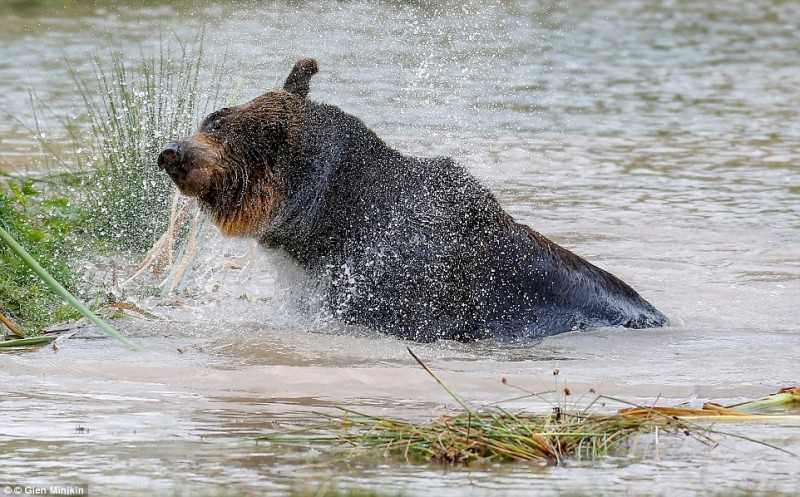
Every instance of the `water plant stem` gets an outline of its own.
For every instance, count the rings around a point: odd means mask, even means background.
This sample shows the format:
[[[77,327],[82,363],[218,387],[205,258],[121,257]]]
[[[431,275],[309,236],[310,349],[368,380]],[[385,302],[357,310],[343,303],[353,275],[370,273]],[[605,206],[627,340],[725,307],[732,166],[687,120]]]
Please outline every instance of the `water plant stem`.
[[[466,412],[471,414],[475,412],[468,404],[450,389],[428,366],[414,353],[410,347],[407,347],[407,351],[424,370],[447,392]]]

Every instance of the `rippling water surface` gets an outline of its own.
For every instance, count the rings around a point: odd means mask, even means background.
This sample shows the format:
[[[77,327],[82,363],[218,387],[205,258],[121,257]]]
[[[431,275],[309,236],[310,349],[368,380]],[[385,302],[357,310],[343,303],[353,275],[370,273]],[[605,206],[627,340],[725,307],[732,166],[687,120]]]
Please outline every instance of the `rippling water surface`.
[[[563,335],[525,346],[444,343],[414,346],[457,392],[481,402],[514,396],[499,383],[502,376],[533,390],[552,388],[554,367],[578,398],[590,388],[638,402],[727,402],[760,396],[800,381],[798,319],[800,280],[800,3],[758,1],[661,2],[631,1],[452,3],[351,2],[347,3],[99,3],[65,8],[57,2],[0,2],[0,169],[18,171],[29,167],[34,154],[30,92],[50,109],[42,117],[44,129],[56,128],[55,116],[72,116],[81,110],[64,62],[67,58],[81,74],[92,74],[91,59],[117,49],[133,60],[177,39],[190,40],[204,30],[209,65],[225,60],[227,92],[244,100],[280,84],[296,57],[315,56],[323,68],[312,84],[311,96],[356,114],[393,145],[414,155],[452,155],[486,183],[515,217],[626,280],[671,318],[674,326],[659,330],[601,330]],[[223,240],[207,227],[200,260],[181,298],[149,303],[165,321],[122,324],[147,350],[133,355],[104,340],[78,339],[34,352],[0,354],[0,448],[4,480],[86,481],[98,494],[212,492],[222,487],[246,493],[332,478],[344,484],[403,490],[412,495],[526,495],[589,491],[604,495],[692,495],[703,489],[741,487],[797,491],[797,460],[765,447],[727,439],[715,450],[668,439],[657,450],[592,465],[576,463],[553,469],[519,466],[448,470],[404,465],[325,468],[252,442],[252,437],[342,403],[380,414],[425,418],[452,403],[405,353],[406,343],[360,330],[330,329],[297,316],[286,303],[298,277],[289,262],[276,254],[250,253],[242,270],[231,269],[223,260],[250,252],[246,242]],[[800,427],[796,426],[735,426],[728,429],[800,452]],[[513,407],[547,408],[531,401]]]

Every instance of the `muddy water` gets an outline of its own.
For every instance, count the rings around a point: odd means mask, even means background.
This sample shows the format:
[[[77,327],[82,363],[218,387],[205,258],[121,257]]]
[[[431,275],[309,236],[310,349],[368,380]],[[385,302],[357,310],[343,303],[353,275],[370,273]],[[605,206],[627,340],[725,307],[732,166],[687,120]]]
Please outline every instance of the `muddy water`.
[[[28,94],[32,89],[57,117],[74,114],[79,108],[63,63],[65,56],[82,72],[91,71],[90,56],[116,48],[131,56],[158,49],[159,39],[190,38],[205,28],[209,61],[227,60],[229,92],[246,99],[280,83],[295,57],[315,55],[323,66],[311,95],[357,114],[395,146],[414,154],[454,156],[481,178],[516,217],[628,281],[674,321],[663,330],[600,330],[556,336],[534,344],[510,346],[491,343],[416,345],[415,349],[463,396],[484,403],[515,395],[499,382],[502,376],[533,391],[554,388],[553,369],[583,403],[589,388],[634,401],[697,404],[708,399],[728,402],[761,395],[800,381],[798,319],[800,296],[800,118],[800,8],[792,2],[575,2],[560,4],[503,2],[490,6],[447,4],[431,6],[384,3],[236,5],[99,3],[67,8],[46,1],[23,8],[21,2],[0,2],[0,108],[19,118],[0,120],[0,168],[24,170],[33,152]],[[379,466],[319,467],[303,455],[287,455],[251,441],[253,436],[308,419],[308,412],[341,403],[382,414],[424,418],[453,404],[409,359],[403,342],[297,315],[290,303],[303,278],[278,254],[253,253],[247,242],[222,240],[208,227],[197,263],[179,297],[145,302],[164,320],[121,324],[146,350],[135,355],[106,340],[84,338],[64,341],[57,350],[0,354],[0,464],[4,481],[86,482],[100,495],[281,491],[312,480],[402,490],[412,495],[529,495],[532,488],[544,496],[586,490],[602,495],[693,495],[702,489],[743,487],[795,491],[798,460],[764,447],[728,438],[714,449],[680,441],[643,444],[633,456],[552,469],[524,466],[444,471],[437,467]],[[800,426],[731,426],[726,429],[800,452]],[[547,408],[546,403],[521,401],[511,407]],[[224,261],[241,257],[236,270]]]

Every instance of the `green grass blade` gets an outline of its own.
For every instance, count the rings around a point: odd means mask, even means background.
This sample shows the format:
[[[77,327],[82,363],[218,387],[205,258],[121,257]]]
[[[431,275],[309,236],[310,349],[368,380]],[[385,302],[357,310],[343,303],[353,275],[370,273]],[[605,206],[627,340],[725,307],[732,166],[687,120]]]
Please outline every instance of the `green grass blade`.
[[[36,337],[32,337],[19,339],[0,341],[0,349],[7,348],[27,347],[37,345],[45,345],[54,341],[58,337],[54,336],[40,336]]]
[[[463,400],[457,395],[415,354],[410,347],[407,347],[407,351],[424,370],[468,413],[474,413],[474,410]]]
[[[121,342],[133,350],[142,350],[139,346],[135,345],[122,335],[115,329],[96,315],[76,298],[51,276],[2,226],[0,226],[0,238],[43,280],[52,291],[58,295],[96,325],[107,334]]]
[[[749,413],[757,413],[763,411],[768,411],[780,407],[790,406],[795,403],[800,403],[800,388],[792,388],[768,396],[764,398],[732,405],[726,407],[737,411]]]

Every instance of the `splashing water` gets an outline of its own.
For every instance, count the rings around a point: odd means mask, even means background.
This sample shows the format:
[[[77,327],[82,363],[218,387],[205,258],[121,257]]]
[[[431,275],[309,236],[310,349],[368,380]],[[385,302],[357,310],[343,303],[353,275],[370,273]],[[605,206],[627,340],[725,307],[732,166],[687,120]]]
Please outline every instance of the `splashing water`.
[[[658,331],[603,330],[559,336],[524,346],[442,343],[414,348],[463,397],[489,402],[515,395],[500,385],[501,375],[534,391],[554,389],[552,370],[557,367],[577,399],[590,388],[643,403],[730,402],[760,396],[797,381],[796,302],[800,301],[798,121],[800,66],[796,49],[798,7],[792,3],[709,2],[673,5],[638,1],[559,4],[507,2],[485,5],[367,3],[243,4],[77,7],[59,12],[0,10],[1,107],[28,122],[27,90],[32,86],[57,116],[77,112],[81,105],[61,61],[65,53],[82,76],[93,74],[86,55],[105,54],[108,45],[126,52],[158,53],[157,31],[191,39],[206,25],[207,66],[228,60],[220,95],[236,104],[279,85],[296,57],[314,56],[322,67],[310,97],[357,115],[394,147],[414,155],[452,155],[486,183],[513,216],[626,280],[672,319],[674,326]],[[206,225],[193,264],[172,295],[141,300],[165,320],[125,322],[123,330],[148,347],[136,357],[102,340],[71,340],[55,351],[0,355],[0,381],[4,386],[0,447],[7,479],[53,479],[56,473],[72,474],[107,493],[233,488],[251,492],[330,477],[331,472],[251,442],[251,437],[340,402],[381,414],[425,418],[449,401],[405,353],[403,342],[358,329],[347,329],[315,311],[302,273],[283,255],[252,248],[248,241],[223,239]],[[452,471],[396,465],[342,469],[334,477],[351,484],[403,489],[412,495],[482,495],[485,487],[525,496],[534,487],[545,495],[574,491],[616,496],[662,490],[670,495],[693,495],[708,488],[754,487],[793,491],[796,461],[764,448],[732,442],[718,451],[665,442],[657,454],[645,451],[597,465],[580,464],[549,470],[514,467]],[[36,148],[30,135],[13,120],[0,122],[0,167],[20,169]],[[799,452],[793,427],[747,426],[735,429]],[[539,401],[520,401],[512,406],[547,410]],[[42,125],[51,135],[57,124],[43,116]]]

